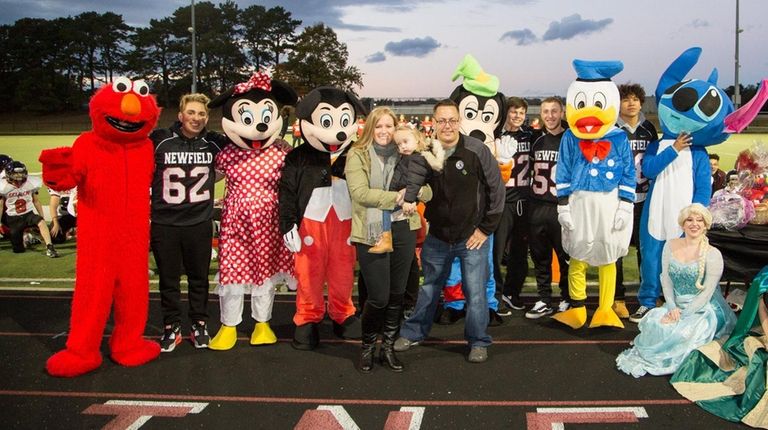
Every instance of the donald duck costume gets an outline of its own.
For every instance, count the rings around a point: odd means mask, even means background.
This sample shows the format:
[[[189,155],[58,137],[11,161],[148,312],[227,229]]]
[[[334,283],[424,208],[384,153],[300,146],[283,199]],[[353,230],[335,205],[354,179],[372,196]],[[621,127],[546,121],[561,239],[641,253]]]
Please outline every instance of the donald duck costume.
[[[571,257],[569,272],[569,291],[572,301],[572,309],[553,315],[554,319],[576,329],[581,328],[586,322],[586,273],[588,266],[599,266],[599,304],[589,327],[608,326],[623,328],[623,324],[611,308],[614,298],[616,273],[615,260],[627,254],[632,228],[633,207],[635,198],[635,169],[631,150],[626,134],[615,126],[620,104],[619,91],[610,78],[624,69],[620,61],[592,61],[574,60],[573,65],[578,77],[569,87],[566,99],[566,115],[569,126],[562,138],[556,176],[558,203],[558,220],[562,227],[563,248]]]

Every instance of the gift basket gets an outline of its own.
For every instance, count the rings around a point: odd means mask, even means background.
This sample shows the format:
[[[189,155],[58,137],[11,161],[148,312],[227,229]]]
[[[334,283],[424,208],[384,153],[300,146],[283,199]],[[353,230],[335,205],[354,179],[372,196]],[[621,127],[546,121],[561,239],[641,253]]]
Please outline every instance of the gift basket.
[[[754,206],[754,215],[749,221],[750,224],[768,224],[768,146],[761,142],[755,142],[751,148],[741,152],[737,158],[736,167],[738,177],[737,183],[732,187],[729,180],[729,185],[725,188],[734,188],[742,196]]]

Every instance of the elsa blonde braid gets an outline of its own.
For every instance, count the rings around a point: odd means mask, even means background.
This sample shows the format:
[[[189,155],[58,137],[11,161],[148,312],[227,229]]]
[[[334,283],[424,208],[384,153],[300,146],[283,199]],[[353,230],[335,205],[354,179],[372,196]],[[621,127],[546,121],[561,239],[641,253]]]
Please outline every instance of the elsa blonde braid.
[[[699,251],[700,253],[698,261],[698,274],[697,279],[695,284],[698,290],[704,290],[704,285],[702,283],[705,273],[706,260],[709,246],[709,242],[706,236],[703,236],[699,244]]]

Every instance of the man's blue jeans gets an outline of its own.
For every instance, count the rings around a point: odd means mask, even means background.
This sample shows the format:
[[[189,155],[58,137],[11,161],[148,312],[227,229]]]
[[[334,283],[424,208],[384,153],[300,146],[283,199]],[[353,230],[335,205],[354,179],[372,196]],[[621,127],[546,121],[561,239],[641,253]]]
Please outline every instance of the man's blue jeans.
[[[424,283],[420,289],[413,314],[404,322],[400,335],[412,341],[420,341],[427,337],[430,331],[441,291],[449,275],[452,261],[458,257],[461,265],[462,281],[462,290],[466,300],[465,337],[471,347],[487,347],[493,342],[486,331],[489,317],[485,285],[489,275],[488,260],[490,244],[487,239],[479,249],[471,250],[466,249],[466,240],[455,244],[444,242],[428,234],[422,247],[421,258],[424,275]]]

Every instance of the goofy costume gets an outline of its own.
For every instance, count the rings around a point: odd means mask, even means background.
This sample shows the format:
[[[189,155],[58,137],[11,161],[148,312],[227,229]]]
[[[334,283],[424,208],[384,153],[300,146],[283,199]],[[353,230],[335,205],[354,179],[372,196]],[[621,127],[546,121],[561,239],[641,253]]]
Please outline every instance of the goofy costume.
[[[122,77],[96,91],[89,104],[93,129],[79,136],[71,148],[59,148],[43,151],[39,157],[43,167],[43,181],[52,189],[61,191],[78,187],[78,243],[75,286],[72,303],[70,327],[65,349],[48,358],[46,369],[52,376],[73,377],[98,369],[102,361],[100,348],[110,311],[114,308],[114,329],[109,340],[112,360],[124,366],[137,366],[155,359],[160,353],[160,344],[143,338],[148,313],[149,295],[148,263],[150,207],[150,189],[154,167],[154,150],[149,135],[157,123],[159,110],[147,84],[141,80],[134,81]],[[116,244],[120,246],[120,252],[113,252]]]
[[[295,271],[298,281],[293,347],[302,350],[313,350],[319,343],[319,324],[325,315],[326,305],[323,295],[324,285],[328,286],[328,313],[333,323],[335,335],[343,338],[360,339],[361,329],[352,300],[353,276],[356,254],[350,242],[352,208],[344,173],[347,149],[358,128],[354,118],[366,112],[361,103],[351,92],[329,87],[321,87],[311,91],[298,103],[296,111],[305,143],[290,152],[286,158],[279,187],[279,224],[285,245],[295,256]]]
[[[227,188],[223,207],[220,243],[218,291],[222,325],[208,347],[214,350],[229,350],[235,345],[237,338],[236,326],[242,321],[245,293],[251,293],[251,315],[256,322],[250,341],[250,345],[264,345],[277,343],[277,339],[269,324],[272,314],[276,284],[283,283],[296,290],[296,281],[293,274],[293,255],[283,246],[278,225],[278,185],[286,155],[291,147],[280,138],[284,118],[277,113],[286,105],[294,105],[298,98],[293,89],[283,82],[271,79],[267,73],[257,72],[248,81],[236,85],[209,103],[210,107],[222,106],[222,129],[233,144],[228,146],[216,156],[216,170],[225,175]]]
[[[498,91],[500,84],[497,77],[486,73],[472,55],[466,54],[451,76],[453,81],[463,76],[462,84],[456,87],[449,98],[457,103],[461,120],[461,133],[478,139],[484,142],[495,156],[497,154],[495,140],[500,135],[506,116],[506,99],[503,93]],[[450,322],[456,322],[464,312],[465,300],[462,290],[462,277],[460,267],[460,261],[457,257],[451,264],[451,270],[443,291],[444,295],[445,308],[451,314]],[[489,244],[489,276],[486,285],[486,294],[491,317],[490,324],[497,325],[501,322],[496,314],[499,304],[495,296],[496,286],[492,254],[494,237],[492,233],[488,238]],[[505,183],[509,178],[513,164],[510,160],[507,164],[501,165],[502,179]]]
[[[562,241],[564,250],[571,256],[568,278],[572,309],[553,315],[554,319],[576,329],[581,328],[586,322],[586,273],[588,266],[599,266],[599,304],[589,327],[608,326],[623,328],[622,323],[611,307],[614,301],[616,270],[614,261],[627,254],[632,228],[632,220],[635,195],[635,171],[633,157],[626,133],[615,126],[620,104],[618,88],[610,79],[624,68],[620,61],[592,61],[574,60],[573,65],[579,77],[568,88],[566,100],[566,115],[569,127],[562,137],[556,179],[558,202],[558,220],[562,227]]]
[[[765,81],[752,100],[736,112],[726,93],[717,86],[718,72],[714,69],[707,80],[685,79],[686,74],[695,66],[701,53],[701,48],[694,47],[685,51],[668,67],[661,77],[655,92],[658,108],[658,115],[663,134],[661,140],[650,144],[647,149],[642,166],[643,173],[651,182],[646,203],[643,209],[640,225],[641,281],[638,298],[641,307],[635,315],[640,315],[654,307],[661,292],[660,278],[662,249],[667,240],[682,236],[682,230],[676,220],[681,209],[693,203],[709,206],[711,191],[711,172],[706,147],[724,142],[733,133],[738,133],[753,120],[767,96]],[[692,137],[691,146],[678,151],[673,146],[675,139],[682,133],[686,133]]]

